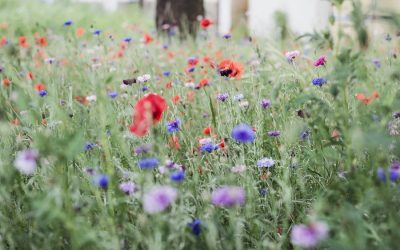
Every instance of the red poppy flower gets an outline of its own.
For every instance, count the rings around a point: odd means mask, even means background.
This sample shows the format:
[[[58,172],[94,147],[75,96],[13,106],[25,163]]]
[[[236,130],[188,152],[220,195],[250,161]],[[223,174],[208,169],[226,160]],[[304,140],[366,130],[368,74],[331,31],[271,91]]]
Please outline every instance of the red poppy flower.
[[[36,40],[36,44],[42,47],[46,47],[48,44],[47,38],[45,37],[37,37]]]
[[[199,83],[199,87],[201,88],[202,87],[208,86],[209,84],[209,83],[208,79],[201,79]]]
[[[200,26],[204,29],[205,29],[212,25],[213,23],[213,21],[211,19],[205,18],[200,21]]]
[[[154,39],[150,34],[146,33],[145,33],[143,38],[144,40],[144,44],[148,44],[151,43]]]
[[[39,92],[45,90],[45,85],[42,83],[37,83],[37,85],[36,83],[34,87],[35,89],[35,90]]]
[[[8,42],[7,38],[5,37],[4,37],[0,39],[0,48],[7,44]]]
[[[10,85],[11,81],[10,80],[6,78],[5,80],[4,78],[2,82],[4,87],[8,87]]]
[[[28,46],[27,40],[25,36],[21,36],[20,38],[19,36],[19,46],[22,48],[28,48],[29,44]]]
[[[243,72],[244,67],[243,66],[241,63],[233,61],[229,59],[224,59],[226,60],[221,61],[219,65],[218,64],[218,69],[220,73],[221,76],[229,77],[231,78],[240,79],[241,76]]]
[[[207,127],[203,129],[203,134],[208,135],[210,135],[212,131],[212,128],[211,127]]]
[[[173,97],[172,100],[173,104],[175,104],[179,102],[180,98],[180,97],[181,96],[177,95]]]
[[[130,131],[138,136],[142,136],[146,135],[150,126],[155,124],[161,120],[163,112],[167,109],[167,104],[163,97],[157,94],[153,93],[147,94],[138,101],[135,106],[132,118],[134,123],[129,127]]]

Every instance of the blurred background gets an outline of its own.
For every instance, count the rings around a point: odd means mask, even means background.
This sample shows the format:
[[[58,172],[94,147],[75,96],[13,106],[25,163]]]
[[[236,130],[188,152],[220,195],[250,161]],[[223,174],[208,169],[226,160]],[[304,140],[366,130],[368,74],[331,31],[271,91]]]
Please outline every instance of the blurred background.
[[[101,5],[105,9],[112,12],[122,8],[129,4],[138,5],[146,14],[155,17],[164,14],[159,12],[167,12],[169,8],[164,8],[160,11],[157,11],[156,4],[166,4],[171,3],[172,8],[180,2],[188,2],[187,7],[189,10],[199,4],[204,6],[204,16],[213,20],[214,24],[213,29],[220,35],[233,32],[238,31],[258,36],[269,37],[274,37],[283,31],[280,29],[287,29],[287,32],[291,32],[300,34],[323,30],[329,28],[329,24],[333,19],[337,25],[350,26],[352,21],[351,14],[354,9],[352,1],[328,0],[226,0],[193,0],[189,1],[185,0],[73,0],[76,2],[82,2]],[[373,36],[380,36],[388,30],[386,16],[400,13],[400,0],[359,0],[362,10],[366,15],[366,20],[368,28]],[[55,2],[58,0],[47,0],[47,2]],[[333,8],[340,3],[340,8]]]

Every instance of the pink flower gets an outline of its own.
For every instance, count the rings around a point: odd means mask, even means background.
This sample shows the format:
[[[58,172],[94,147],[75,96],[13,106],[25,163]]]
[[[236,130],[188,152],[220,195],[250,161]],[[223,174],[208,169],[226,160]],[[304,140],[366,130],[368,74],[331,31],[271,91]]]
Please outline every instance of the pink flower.
[[[297,50],[293,51],[289,51],[285,53],[285,55],[288,61],[291,62],[295,59],[300,55],[300,52]]]
[[[237,165],[233,167],[232,166],[231,171],[234,173],[241,173],[245,172],[246,168],[246,166],[244,165]]]
[[[291,240],[292,244],[300,247],[307,248],[312,248],[317,246],[322,240],[326,239],[328,235],[329,229],[326,223],[320,221],[316,221],[312,223],[308,225],[306,225],[302,224],[293,226],[293,228],[291,232]]]
[[[326,60],[326,56],[324,55],[320,57],[315,61],[314,61],[313,65],[316,67],[323,66],[325,65],[327,61]]]
[[[230,207],[232,207],[236,205],[243,205],[245,202],[245,198],[246,196],[245,191],[242,187],[230,186],[223,186],[213,191],[211,199],[212,199],[212,203],[217,206]]]
[[[144,193],[143,202],[143,207],[146,212],[152,214],[160,212],[166,209],[177,197],[177,192],[175,188],[168,186],[155,186],[149,191],[145,194]]]

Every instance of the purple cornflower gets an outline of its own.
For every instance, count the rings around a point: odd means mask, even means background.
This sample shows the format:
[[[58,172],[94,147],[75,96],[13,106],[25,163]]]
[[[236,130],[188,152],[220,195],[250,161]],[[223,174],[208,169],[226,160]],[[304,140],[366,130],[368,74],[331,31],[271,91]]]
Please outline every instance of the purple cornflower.
[[[176,171],[170,174],[170,179],[173,181],[178,182],[184,180],[185,176],[185,172],[183,171]]]
[[[123,41],[127,43],[128,43],[132,41],[132,38],[130,37],[128,37],[123,40]]]
[[[176,119],[172,121],[167,124],[167,131],[168,133],[172,133],[180,131],[181,120],[178,118],[176,118]]]
[[[393,182],[400,180],[400,162],[398,161],[393,161],[390,166],[389,170],[390,180]]]
[[[152,149],[152,145],[150,144],[144,144],[137,146],[134,150],[134,152],[137,154],[147,153],[151,151]]]
[[[252,128],[252,127],[246,124],[240,124],[233,128],[233,129],[231,133],[231,137],[235,139],[237,142],[246,143],[250,143],[254,141],[256,137],[256,135]]]
[[[177,190],[169,186],[155,186],[146,193],[144,194],[143,199],[143,207],[146,212],[152,214],[160,212],[166,209],[177,197]]]
[[[115,99],[118,95],[119,94],[115,91],[109,91],[107,94],[110,98]]]
[[[97,36],[101,34],[102,31],[99,29],[95,30],[93,33],[93,35],[97,35]]]
[[[156,158],[143,158],[138,161],[139,168],[140,167],[142,169],[153,169],[159,166],[159,160]]]
[[[275,161],[271,158],[266,158],[268,157],[264,158],[263,158],[257,161],[257,166],[261,168],[265,167],[269,168],[275,165]]]
[[[312,248],[317,246],[322,240],[326,239],[328,235],[329,229],[326,223],[319,221],[317,221],[307,225],[302,224],[298,225],[294,225],[291,232],[291,240],[292,244],[300,247],[307,248]]]
[[[246,196],[245,191],[242,187],[230,186],[223,186],[213,191],[211,195],[211,199],[213,204],[217,206],[230,207],[232,207],[236,205],[243,205],[245,202],[245,198]]]
[[[381,68],[381,63],[379,59],[373,59],[372,62],[375,66],[377,68]]]
[[[72,20],[68,20],[64,22],[64,26],[69,26],[73,24],[73,21]]]
[[[107,189],[108,187],[109,181],[109,177],[107,175],[103,174],[100,174],[96,176],[94,181],[96,185],[103,189]]]
[[[201,232],[201,228],[202,222],[200,219],[195,219],[190,223],[189,222],[188,226],[191,230],[192,232],[195,236],[199,236]]]
[[[380,166],[377,170],[377,172],[376,172],[378,180],[383,181],[381,182],[386,182],[386,174],[385,170],[381,167]]]
[[[395,119],[400,118],[400,112],[394,112],[392,115],[393,118]]]
[[[269,131],[268,134],[268,136],[272,137],[276,137],[280,135],[282,133],[279,131]]]
[[[223,38],[226,39],[230,39],[231,38],[231,34],[228,33],[228,34],[223,35]]]
[[[312,83],[313,85],[321,87],[323,85],[327,83],[327,80],[325,78],[317,77],[319,78],[314,78],[312,81]]]
[[[264,109],[266,109],[270,106],[271,102],[270,100],[266,99],[262,99],[260,102],[261,107]]]
[[[195,71],[195,67],[190,67],[190,69],[189,67],[187,71],[190,73],[194,72]]]
[[[26,175],[31,175],[35,172],[37,165],[37,160],[39,156],[39,154],[37,150],[33,149],[28,149],[23,151],[19,151],[16,156],[16,158],[14,162],[14,165],[19,172]]]
[[[222,93],[217,95],[217,100],[222,101],[220,102],[224,102],[229,98],[229,94],[227,93]]]
[[[308,139],[310,135],[310,131],[309,130],[305,130],[301,132],[300,135],[300,139],[303,140],[307,140]]]
[[[42,90],[38,92],[38,95],[42,97],[46,96],[48,94],[47,90]]]
[[[136,189],[135,184],[131,181],[127,181],[129,182],[124,182],[120,183],[119,188],[121,191],[128,195],[130,195],[134,193]]]
[[[85,151],[89,151],[93,149],[96,145],[95,143],[90,142],[86,142],[84,146]]]

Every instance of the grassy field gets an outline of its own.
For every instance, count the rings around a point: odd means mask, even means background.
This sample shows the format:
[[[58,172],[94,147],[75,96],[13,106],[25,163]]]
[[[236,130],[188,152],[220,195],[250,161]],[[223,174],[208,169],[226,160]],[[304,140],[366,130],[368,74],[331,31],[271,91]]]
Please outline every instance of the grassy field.
[[[295,40],[292,35],[282,41],[232,36],[218,37],[206,29],[201,30],[196,40],[181,41],[173,36],[156,36],[151,20],[132,6],[111,14],[91,6],[63,4],[46,5],[33,1],[3,1],[0,7],[0,249],[298,249],[305,248],[328,249],[398,249],[400,208],[400,39],[394,32],[365,46],[361,37],[332,39],[314,34],[313,39]]]

